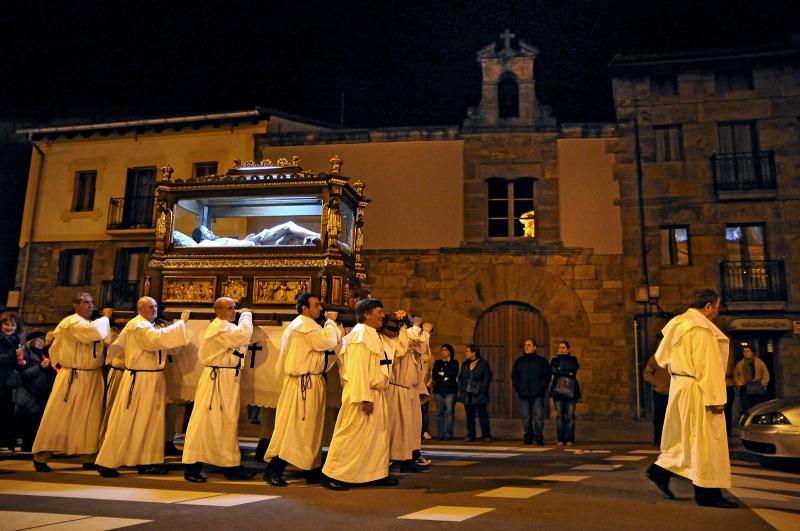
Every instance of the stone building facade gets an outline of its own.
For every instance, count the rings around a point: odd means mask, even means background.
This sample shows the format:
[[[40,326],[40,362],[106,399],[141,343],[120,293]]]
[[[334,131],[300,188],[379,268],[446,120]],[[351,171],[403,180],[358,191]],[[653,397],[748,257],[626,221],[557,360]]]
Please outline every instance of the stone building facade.
[[[756,49],[646,56],[617,57],[610,63],[620,135],[611,148],[616,158],[614,173],[619,183],[622,206],[624,285],[626,295],[640,291],[639,301],[627,295],[624,308],[628,316],[639,314],[645,331],[641,344],[643,351],[652,352],[656,344],[655,332],[664,322],[660,309],[673,314],[684,310],[697,286],[718,289],[723,297],[720,323],[733,339],[735,358],[740,359],[742,342],[755,346],[773,374],[769,392],[771,396],[788,396],[800,394],[800,331],[792,327],[800,315],[800,257],[797,252],[800,234],[800,49],[763,48]],[[642,192],[640,207],[638,188],[640,179]]]

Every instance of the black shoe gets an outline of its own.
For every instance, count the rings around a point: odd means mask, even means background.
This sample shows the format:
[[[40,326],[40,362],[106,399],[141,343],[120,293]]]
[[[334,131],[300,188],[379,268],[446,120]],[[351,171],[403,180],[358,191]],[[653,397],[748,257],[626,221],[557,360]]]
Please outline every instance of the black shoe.
[[[523,444],[526,445],[531,445],[533,441],[532,440],[532,439],[525,438],[524,440],[523,438]]]
[[[33,464],[36,472],[51,472],[52,470],[47,463],[34,460],[33,459]]]
[[[544,445],[544,440],[542,439],[537,439],[536,441],[536,445],[540,446]]]
[[[177,448],[172,441],[165,442],[164,451],[164,456],[182,456],[182,451]]]
[[[138,474],[143,475],[151,475],[155,476],[160,475],[164,475],[168,474],[168,469],[161,465],[137,465]]]
[[[101,466],[98,466],[97,469],[100,475],[105,478],[112,478],[119,477],[120,473],[115,469]]]
[[[370,483],[371,485],[382,486],[395,486],[399,485],[399,479],[389,476]]]
[[[229,480],[249,480],[253,478],[255,474],[245,469],[241,466],[226,468],[224,472],[224,477]]]
[[[308,485],[309,484],[316,484],[320,483],[321,479],[321,467],[315,469],[303,471],[303,475]]]
[[[344,491],[349,490],[349,486],[345,483],[328,477],[323,474],[320,480],[321,485],[329,490],[340,491]]]
[[[98,470],[99,466],[94,463],[83,463],[82,465],[82,469],[85,470]]]
[[[668,498],[674,500],[675,496],[669,488],[669,482],[671,475],[671,473],[665,469],[653,463],[646,471],[646,477],[651,480],[662,493]]]
[[[199,483],[203,483],[207,481],[207,477],[199,473],[196,474],[185,474],[184,477],[185,480],[190,482]]]
[[[259,439],[255,453],[254,457],[257,462],[262,463],[264,462],[264,457],[267,451],[269,445],[270,439]]]
[[[721,508],[730,509],[738,508],[739,504],[731,501],[721,497],[719,499],[713,500],[696,500],[697,505],[707,507]]]
[[[484,437],[483,441],[487,443],[489,443],[493,442],[493,439],[490,437]]]
[[[475,441],[475,437],[473,436],[468,436],[463,439],[466,442],[473,442]]]
[[[415,462],[417,461],[411,459],[400,462],[400,473],[418,473],[423,472],[424,469]]]
[[[730,501],[724,498],[719,488],[705,488],[694,485],[695,500],[697,505],[706,507],[725,508],[738,508],[738,503]]]
[[[268,470],[264,472],[263,477],[264,481],[270,485],[276,487],[283,487],[287,486],[287,482],[279,475],[272,472]]]

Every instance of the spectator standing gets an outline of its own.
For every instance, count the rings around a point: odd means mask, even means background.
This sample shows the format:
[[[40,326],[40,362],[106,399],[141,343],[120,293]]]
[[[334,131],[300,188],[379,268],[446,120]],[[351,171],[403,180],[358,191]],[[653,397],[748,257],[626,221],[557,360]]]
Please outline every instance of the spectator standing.
[[[437,407],[437,439],[447,441],[453,439],[454,409],[455,401],[458,390],[459,365],[455,357],[454,348],[449,344],[443,344],[440,353],[441,359],[434,361],[432,372],[432,385]]]
[[[769,370],[766,365],[760,358],[755,348],[748,344],[743,346],[743,357],[736,365],[734,371],[734,382],[738,389],[741,405],[741,410],[742,414],[752,407],[766,401],[766,391],[770,378]]]
[[[575,438],[575,409],[577,401],[581,398],[581,391],[576,375],[579,368],[579,363],[576,357],[570,354],[570,344],[565,340],[558,343],[557,355],[551,361],[551,368],[553,375],[551,394],[557,411],[557,428],[558,446],[565,445],[569,447],[573,446]]]
[[[514,363],[512,370],[512,385],[519,398],[520,408],[524,434],[523,443],[527,445],[532,444],[534,440],[538,446],[544,444],[544,411],[545,397],[551,377],[551,367],[543,357],[538,355],[538,345],[533,339],[529,338],[524,341],[524,352]]]
[[[644,370],[643,377],[646,382],[652,386],[653,412],[654,438],[654,445],[660,446],[662,432],[669,395],[670,381],[670,373],[664,368],[660,367],[656,361],[655,356],[651,355]]]
[[[458,379],[458,401],[465,405],[468,436],[464,439],[469,442],[475,441],[476,436],[475,425],[475,416],[478,415],[480,422],[482,436],[485,442],[492,442],[489,414],[488,416],[489,391],[492,378],[492,372],[488,361],[481,358],[477,345],[471,344],[465,349],[466,359],[461,368]]]
[[[13,392],[22,384],[17,368],[24,364],[23,349],[21,344],[22,324],[20,316],[13,312],[5,312],[0,315],[0,419],[0,447],[6,447],[13,452],[16,447],[16,431]]]
[[[17,420],[17,425],[22,438],[22,451],[30,452],[48,399],[54,383],[57,371],[51,364],[48,352],[45,347],[45,334],[41,332],[33,332],[26,335],[26,342],[23,355],[26,363],[20,367],[21,386],[16,390],[15,405],[15,413]]]

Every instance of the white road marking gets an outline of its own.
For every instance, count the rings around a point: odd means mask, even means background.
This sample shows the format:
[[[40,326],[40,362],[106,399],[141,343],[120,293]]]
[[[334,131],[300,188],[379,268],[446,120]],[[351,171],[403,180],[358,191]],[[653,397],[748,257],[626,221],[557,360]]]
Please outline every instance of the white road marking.
[[[509,498],[522,499],[526,499],[549,491],[551,489],[543,488],[513,487],[502,487],[476,494],[477,497]]]
[[[454,506],[436,506],[419,511],[398,517],[399,519],[426,520],[456,522],[461,522],[466,520],[495,510],[494,508],[468,507]]]
[[[102,531],[115,529],[152,522],[152,520],[121,518],[100,517],[81,515],[11,511],[0,511],[0,531],[14,531],[33,528],[45,530],[59,530]]]

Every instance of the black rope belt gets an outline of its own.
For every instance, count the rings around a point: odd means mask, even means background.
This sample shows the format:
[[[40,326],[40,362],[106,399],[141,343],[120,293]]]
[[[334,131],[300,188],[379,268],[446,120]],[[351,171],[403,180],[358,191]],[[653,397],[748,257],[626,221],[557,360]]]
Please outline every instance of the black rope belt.
[[[683,377],[685,378],[696,379],[696,377],[691,375],[684,374],[678,373],[671,373],[670,372],[671,376]]]
[[[389,382],[390,384],[391,385],[399,387],[406,389],[410,389],[413,387],[393,382]]]
[[[243,354],[239,353],[238,351],[234,351],[234,355],[240,358],[239,363],[235,366],[209,366],[211,369],[210,378],[214,383],[212,387],[212,394],[208,410],[212,409],[213,400],[218,388],[219,384],[218,380],[219,370],[226,369],[231,370],[235,370],[235,376],[238,377],[241,370],[241,358],[243,358]],[[222,403],[220,399],[220,411],[222,411]]]
[[[128,395],[126,409],[130,407],[135,386],[136,382],[137,373],[141,372],[154,373],[161,372],[165,369],[153,369],[149,370],[141,369],[125,369],[132,374],[132,379],[131,384]]]
[[[63,369],[71,370],[71,372],[68,381],[68,385],[63,401],[66,402],[68,401],[70,391],[74,380],[78,380],[78,372],[75,371],[91,372],[94,371],[99,370],[99,368],[95,369],[81,369],[69,367],[60,367]]]
[[[291,377],[295,377],[300,379],[301,398],[303,402],[302,406],[303,406],[302,416],[301,420],[305,420],[305,404],[308,390],[313,388],[313,383],[312,376],[319,376],[323,379],[327,379],[325,373],[307,373],[297,376],[289,376]]]
[[[110,368],[111,372],[110,372],[106,386],[106,395],[110,391],[111,387],[118,377],[117,375],[121,372],[124,372],[125,368],[119,368],[111,366]]]

